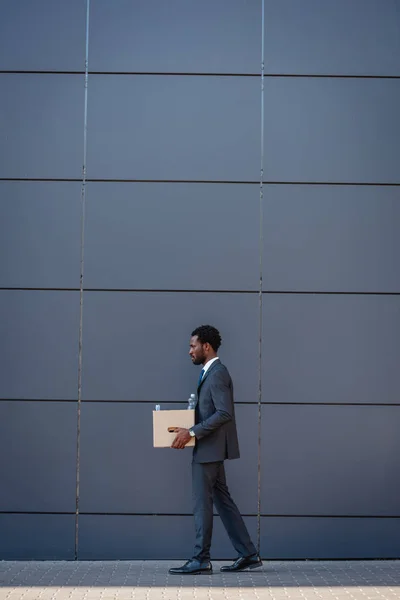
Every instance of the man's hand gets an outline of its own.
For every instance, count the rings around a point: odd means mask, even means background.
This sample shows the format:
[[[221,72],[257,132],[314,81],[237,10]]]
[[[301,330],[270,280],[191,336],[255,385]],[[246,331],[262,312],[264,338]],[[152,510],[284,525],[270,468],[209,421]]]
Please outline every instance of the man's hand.
[[[171,448],[180,449],[184,449],[187,443],[190,441],[191,437],[188,429],[182,428],[176,428],[175,431],[177,435],[176,436],[171,446]]]

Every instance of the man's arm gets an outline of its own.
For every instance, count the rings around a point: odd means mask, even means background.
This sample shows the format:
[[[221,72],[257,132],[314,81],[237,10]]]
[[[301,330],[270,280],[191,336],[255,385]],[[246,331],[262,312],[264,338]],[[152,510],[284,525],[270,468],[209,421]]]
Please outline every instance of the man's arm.
[[[226,423],[232,420],[233,414],[233,400],[231,383],[229,374],[225,371],[219,370],[213,374],[210,382],[211,388],[211,393],[216,412],[207,419],[202,422],[195,425],[191,428],[198,440],[210,434]]]

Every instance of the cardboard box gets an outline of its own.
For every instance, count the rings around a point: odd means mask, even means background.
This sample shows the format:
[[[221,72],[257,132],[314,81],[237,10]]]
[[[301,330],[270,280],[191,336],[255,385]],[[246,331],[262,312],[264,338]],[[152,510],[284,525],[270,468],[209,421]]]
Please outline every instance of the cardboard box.
[[[153,411],[153,446],[156,448],[161,448],[170,447],[176,435],[174,431],[169,431],[169,429],[177,427],[186,428],[188,429],[195,424],[195,409],[177,410],[161,410],[157,411]],[[193,447],[195,444],[195,439],[193,436],[185,447]]]

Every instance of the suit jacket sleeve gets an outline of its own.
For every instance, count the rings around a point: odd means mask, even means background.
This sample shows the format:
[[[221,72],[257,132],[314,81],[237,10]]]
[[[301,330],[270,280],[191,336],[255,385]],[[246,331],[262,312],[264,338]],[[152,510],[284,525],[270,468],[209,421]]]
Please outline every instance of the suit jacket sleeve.
[[[197,439],[200,439],[212,433],[226,423],[232,420],[233,414],[233,403],[232,390],[229,373],[218,371],[210,377],[212,377],[210,383],[212,400],[216,411],[208,418],[192,427],[192,429]]]

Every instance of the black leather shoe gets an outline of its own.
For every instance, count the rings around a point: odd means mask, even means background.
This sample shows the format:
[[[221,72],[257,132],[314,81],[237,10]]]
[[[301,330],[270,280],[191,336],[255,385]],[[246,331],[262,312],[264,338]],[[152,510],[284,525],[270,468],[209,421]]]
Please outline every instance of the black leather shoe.
[[[172,574],[182,575],[211,574],[212,572],[212,566],[211,562],[201,562],[193,559],[188,561],[182,566],[177,568],[173,568],[169,569],[169,573]]]
[[[222,566],[220,570],[223,572],[236,572],[245,570],[254,569],[262,566],[262,562],[259,556],[257,554],[247,557],[239,557],[232,565]]]

